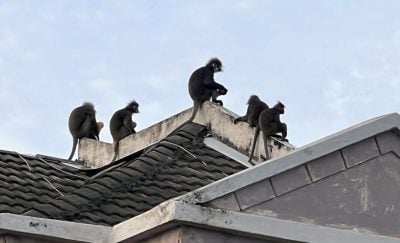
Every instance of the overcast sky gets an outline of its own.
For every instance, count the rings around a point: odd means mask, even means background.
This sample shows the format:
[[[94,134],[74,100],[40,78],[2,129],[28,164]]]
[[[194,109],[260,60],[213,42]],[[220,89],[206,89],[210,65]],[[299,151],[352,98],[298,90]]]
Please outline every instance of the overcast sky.
[[[0,149],[15,151],[26,154],[43,154],[65,158],[69,156],[72,140],[67,124],[71,110],[85,101],[93,101],[97,110],[97,119],[106,123],[100,136],[103,141],[112,142],[108,126],[113,112],[125,106],[128,101],[135,99],[140,103],[141,113],[134,116],[140,130],[191,107],[192,103],[187,90],[187,81],[193,70],[203,65],[212,57],[219,57],[224,65],[224,72],[216,75],[216,80],[229,89],[228,95],[222,98],[226,108],[238,114],[244,114],[248,97],[254,93],[272,106],[278,99],[288,106],[282,120],[288,124],[288,139],[296,146],[301,146],[370,118],[400,110],[400,1],[379,0],[361,1],[342,0],[274,1],[186,1],[102,1],[98,0],[66,1],[45,0],[36,1],[0,0]]]

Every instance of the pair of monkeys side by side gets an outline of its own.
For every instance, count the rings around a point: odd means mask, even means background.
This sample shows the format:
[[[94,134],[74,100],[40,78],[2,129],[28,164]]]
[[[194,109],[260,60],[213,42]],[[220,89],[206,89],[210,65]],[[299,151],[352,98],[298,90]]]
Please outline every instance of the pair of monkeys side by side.
[[[214,80],[214,73],[222,71],[222,62],[217,58],[212,58],[206,65],[195,70],[190,77],[188,85],[190,95],[193,101],[193,109],[191,117],[178,128],[193,121],[197,113],[201,108],[203,103],[210,100],[218,105],[223,106],[223,102],[216,98],[221,95],[226,95],[228,91],[225,87]],[[73,110],[69,119],[69,127],[73,140],[73,146],[69,161],[74,155],[78,139],[85,138],[99,139],[99,133],[104,124],[100,122],[96,122],[95,115],[95,110],[93,104],[89,103],[84,103],[83,105]],[[139,104],[133,101],[124,108],[115,112],[110,121],[110,130],[112,135],[115,155],[112,161],[116,159],[120,140],[129,135],[135,133],[136,124],[132,119],[132,115],[139,112]],[[279,120],[279,114],[283,114],[284,105],[279,102],[276,106],[281,105],[276,109],[280,109],[277,114],[275,110],[266,114],[263,121],[269,121],[274,128],[268,129],[270,125],[264,122],[264,126],[257,126],[268,136],[274,135],[278,132],[282,132],[282,138],[286,138],[286,125]],[[264,109],[260,109],[269,107],[256,96],[251,96],[248,103],[248,109],[246,115],[235,120],[235,122],[247,120],[252,127],[256,126],[258,118]],[[285,126],[285,132],[282,131]],[[255,142],[257,138],[255,135]]]
[[[275,137],[280,139],[284,141],[289,141],[286,139],[287,133],[287,124],[280,122],[280,115],[284,113],[285,106],[280,102],[276,103],[271,109],[267,104],[260,100],[258,96],[252,94],[248,101],[248,106],[247,111],[245,115],[237,118],[234,120],[234,124],[237,124],[237,122],[247,122],[250,127],[254,127],[256,128],[249,160],[251,163],[254,153],[255,147],[260,131],[262,131],[263,135],[264,143],[264,147],[267,159],[270,159],[269,151],[267,142],[270,137]],[[282,135],[278,135],[279,132]]]
[[[71,160],[75,152],[78,140],[84,138],[89,138],[99,140],[99,135],[100,131],[105,125],[101,122],[96,122],[95,116],[96,112],[93,103],[85,102],[82,106],[75,108],[71,113],[69,119],[69,129],[73,139],[73,144],[71,153],[68,160]],[[125,107],[115,112],[110,121],[110,131],[113,138],[113,145],[115,154],[112,162],[116,159],[120,140],[129,135],[136,133],[135,128],[137,124],[132,119],[133,113],[139,113],[139,105],[136,101],[132,101]]]

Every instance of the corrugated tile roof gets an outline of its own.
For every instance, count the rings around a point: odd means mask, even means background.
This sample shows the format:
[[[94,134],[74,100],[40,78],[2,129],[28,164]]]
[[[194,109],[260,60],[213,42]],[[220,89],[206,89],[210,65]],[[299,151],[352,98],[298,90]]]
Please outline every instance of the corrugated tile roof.
[[[83,185],[87,177],[85,173],[74,168],[62,164],[63,160],[55,161],[48,161],[41,157],[37,157],[22,155],[15,152],[5,151],[0,151],[0,213],[8,213],[21,214],[29,208],[35,205],[41,204],[77,189]]]
[[[207,129],[203,126],[193,123],[185,126],[156,145],[144,152],[144,154],[138,157],[121,159],[119,167],[111,168],[89,180],[78,189],[62,197],[44,202],[39,205],[34,205],[27,215],[79,222],[106,225],[114,225],[144,212],[169,199],[194,190],[246,168],[245,166],[208,147],[203,143],[203,139],[207,134]]]

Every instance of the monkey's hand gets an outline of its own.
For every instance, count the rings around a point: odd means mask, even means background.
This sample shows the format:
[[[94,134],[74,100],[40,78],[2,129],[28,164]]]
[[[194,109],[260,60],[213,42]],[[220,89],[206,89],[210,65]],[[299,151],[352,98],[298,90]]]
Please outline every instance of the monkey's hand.
[[[223,106],[223,102],[220,100],[212,100],[213,103],[215,103],[220,106]]]
[[[226,95],[228,91],[225,87],[224,89],[219,89],[217,90],[218,94],[222,95]]]

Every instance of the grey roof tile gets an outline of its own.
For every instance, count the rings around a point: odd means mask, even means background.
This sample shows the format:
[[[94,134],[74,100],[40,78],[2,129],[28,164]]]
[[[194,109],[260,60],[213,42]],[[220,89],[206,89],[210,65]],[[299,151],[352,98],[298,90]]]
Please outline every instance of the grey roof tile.
[[[95,176],[75,190],[69,192],[65,196],[50,200],[45,203],[34,205],[25,215],[29,215],[77,222],[108,225],[114,225],[144,212],[169,199],[194,190],[246,168],[245,166],[205,146],[202,140],[207,133],[207,129],[203,126],[192,123],[183,127],[138,157],[130,157],[117,161],[119,165]]]
[[[61,159],[57,162],[44,160],[43,158],[21,155],[15,152],[0,150],[0,213],[6,213],[21,214],[31,207],[45,203],[61,196],[59,192],[65,194],[71,191],[77,190],[82,185],[88,177],[82,172],[76,169],[62,164],[65,161]]]

